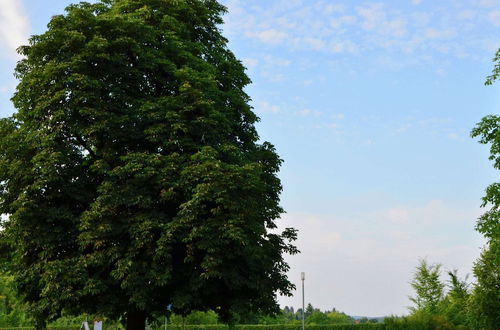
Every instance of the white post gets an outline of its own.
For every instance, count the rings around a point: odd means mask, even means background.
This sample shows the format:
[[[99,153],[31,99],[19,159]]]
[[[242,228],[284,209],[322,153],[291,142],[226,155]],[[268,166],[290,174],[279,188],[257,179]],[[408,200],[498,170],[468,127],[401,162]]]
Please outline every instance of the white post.
[[[305,330],[305,308],[304,291],[304,287],[305,273],[303,272],[301,272],[302,290],[302,330]]]

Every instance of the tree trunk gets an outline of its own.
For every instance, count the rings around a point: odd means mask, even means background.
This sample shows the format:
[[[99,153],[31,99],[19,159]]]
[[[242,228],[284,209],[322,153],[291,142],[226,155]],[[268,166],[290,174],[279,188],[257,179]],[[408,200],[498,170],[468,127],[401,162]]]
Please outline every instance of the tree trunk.
[[[146,315],[144,312],[140,311],[132,311],[127,314],[127,325],[126,329],[129,330],[145,330],[146,320]]]
[[[46,323],[45,319],[39,318],[35,318],[34,327],[35,330],[43,330],[47,329],[46,324]]]

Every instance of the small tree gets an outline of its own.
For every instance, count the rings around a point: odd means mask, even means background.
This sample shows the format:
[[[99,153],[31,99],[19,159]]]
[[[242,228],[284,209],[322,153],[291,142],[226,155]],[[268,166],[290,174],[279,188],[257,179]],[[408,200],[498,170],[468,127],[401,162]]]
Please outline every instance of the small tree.
[[[468,310],[468,302],[470,294],[469,291],[469,284],[467,281],[467,275],[464,279],[460,279],[457,273],[457,270],[447,272],[449,279],[447,282],[448,291],[442,302],[441,302],[439,307],[440,313],[447,317],[448,320],[456,326],[462,325],[463,326],[469,324],[470,318],[470,314]]]
[[[329,319],[327,315],[319,310],[314,310],[307,318],[306,320],[307,324],[316,325],[327,324],[329,323]]]
[[[306,319],[316,311],[319,311],[319,309],[313,307],[311,303],[307,303],[309,304],[306,306],[304,315]]]
[[[328,323],[331,324],[341,324],[352,323],[352,319],[347,315],[344,313],[338,312],[333,309],[333,311],[326,313],[326,314],[328,318]]]
[[[435,264],[429,265],[426,260],[421,260],[415,271],[413,280],[412,280],[411,285],[415,291],[415,296],[409,299],[416,305],[409,308],[413,313],[420,312],[424,312],[432,314],[436,312],[438,304],[443,298],[444,285],[440,280],[440,272],[441,264]]]
[[[459,301],[467,299],[469,292],[469,283],[467,282],[468,276],[463,279],[459,278],[457,269],[452,271],[448,271],[447,273],[449,277],[448,284],[449,290],[447,296],[449,296],[451,299]]]

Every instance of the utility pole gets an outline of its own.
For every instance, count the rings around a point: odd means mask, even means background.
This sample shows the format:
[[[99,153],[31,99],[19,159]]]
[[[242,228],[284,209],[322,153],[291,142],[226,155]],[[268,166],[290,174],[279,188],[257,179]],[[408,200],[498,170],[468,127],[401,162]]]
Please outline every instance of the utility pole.
[[[302,330],[305,330],[305,306],[304,291],[304,287],[305,273],[303,272],[301,272],[302,290]]]

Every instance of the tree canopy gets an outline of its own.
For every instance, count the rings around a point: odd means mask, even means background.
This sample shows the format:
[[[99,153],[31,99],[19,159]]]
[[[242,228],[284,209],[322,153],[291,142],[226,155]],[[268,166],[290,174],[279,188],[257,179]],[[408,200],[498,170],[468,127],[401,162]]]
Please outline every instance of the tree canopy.
[[[279,204],[280,182],[277,176],[281,161],[270,142],[260,143],[254,124],[258,119],[252,110],[244,87],[250,83],[243,66],[229,49],[219,29],[225,8],[214,0],[102,0],[92,4],[84,2],[66,7],[66,13],[52,18],[45,33],[33,36],[28,45],[18,49],[24,57],[18,64],[15,73],[20,82],[12,99],[17,111],[13,116],[0,120],[0,213],[10,215],[5,224],[5,236],[10,245],[11,272],[24,299],[41,322],[58,317],[62,313],[99,313],[112,319],[127,315],[129,328],[140,328],[147,316],[164,311],[169,304],[176,313],[186,316],[190,311],[213,309],[226,321],[240,311],[272,312],[277,310],[276,293],[289,294],[293,286],[285,276],[288,266],[282,254],[298,252],[291,242],[297,237],[294,228],[277,233],[275,221],[283,211]]]
[[[474,266],[474,273],[477,279],[477,283],[474,289],[473,299],[474,305],[473,309],[479,322],[478,326],[494,329],[500,329],[500,183],[496,182],[488,186],[481,207],[490,207],[478,220],[476,229],[487,238],[487,243],[480,257],[476,262]],[[494,168],[500,170],[500,116],[496,115],[488,115],[481,120],[471,132],[471,137],[478,137],[481,144],[490,144],[490,154],[489,158],[493,163]],[[500,48],[493,59],[494,65],[491,75],[487,77],[485,85],[492,85],[500,76]]]

